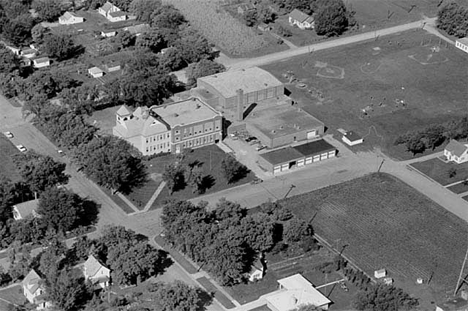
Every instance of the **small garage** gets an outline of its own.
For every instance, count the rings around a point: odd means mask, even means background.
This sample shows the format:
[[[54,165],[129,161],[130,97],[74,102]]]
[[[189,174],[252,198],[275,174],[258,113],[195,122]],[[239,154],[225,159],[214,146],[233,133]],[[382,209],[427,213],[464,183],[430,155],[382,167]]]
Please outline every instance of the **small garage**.
[[[335,157],[337,153],[337,149],[332,145],[322,139],[301,145],[274,150],[266,153],[260,154],[258,161],[259,165],[268,171],[274,174],[279,174],[277,173],[288,171],[296,167],[300,167]]]

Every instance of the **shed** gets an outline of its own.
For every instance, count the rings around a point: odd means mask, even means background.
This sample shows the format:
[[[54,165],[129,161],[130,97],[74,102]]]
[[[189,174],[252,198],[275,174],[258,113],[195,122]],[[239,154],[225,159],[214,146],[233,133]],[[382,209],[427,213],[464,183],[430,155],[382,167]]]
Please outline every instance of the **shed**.
[[[465,52],[468,53],[468,37],[464,37],[464,38],[457,39],[455,44],[456,46],[456,47]]]
[[[346,143],[347,145],[352,146],[357,145],[363,143],[363,138],[353,131],[348,131],[343,134],[342,141]]]
[[[267,24],[262,22],[263,23],[261,23],[256,27],[261,31],[265,31],[263,32],[270,31],[272,30],[272,27]]]
[[[381,269],[379,270],[375,270],[374,273],[374,277],[378,279],[383,278],[387,276],[387,272],[386,269]]]
[[[37,58],[33,60],[33,66],[36,68],[41,68],[45,67],[50,66],[50,59],[47,57],[43,57],[41,58]]]
[[[261,258],[257,258],[257,260],[252,264],[251,269],[249,273],[249,281],[252,282],[259,280],[260,280],[263,278],[265,274],[265,270],[264,263]]]
[[[38,50],[32,49],[26,49],[21,51],[21,56],[25,58],[32,58],[36,55],[37,51]]]
[[[114,72],[120,70],[121,70],[121,66],[120,62],[116,61],[110,61],[110,62],[104,65],[106,70],[109,72]]]
[[[94,78],[102,77],[104,75],[104,71],[98,67],[93,67],[88,69],[88,73]]]

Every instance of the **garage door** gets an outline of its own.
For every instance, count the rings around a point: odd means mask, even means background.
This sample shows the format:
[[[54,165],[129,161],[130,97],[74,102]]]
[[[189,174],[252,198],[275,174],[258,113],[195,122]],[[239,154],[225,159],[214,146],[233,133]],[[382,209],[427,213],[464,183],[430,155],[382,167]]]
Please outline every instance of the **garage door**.
[[[323,155],[322,153],[320,157],[322,159],[320,160],[324,160],[328,158],[328,153],[324,153]]]
[[[337,153],[335,151],[331,151],[328,153],[328,157],[330,158],[335,157],[335,153]]]
[[[273,170],[274,174],[281,172],[281,166],[277,166],[275,167],[274,168],[274,172]]]
[[[308,165],[306,164],[311,164],[312,162],[312,157],[308,157],[310,158],[306,158],[306,160],[305,164]]]
[[[303,166],[304,164],[304,159],[300,160],[298,160],[297,165],[299,166]]]
[[[265,99],[265,95],[266,91],[265,90],[261,90],[257,92],[258,96],[258,101],[260,101],[264,99]]]
[[[289,170],[289,164],[284,164],[281,166],[281,170],[284,171]]]
[[[274,89],[268,89],[267,92],[267,98],[271,98],[274,97]]]
[[[312,130],[314,131],[307,132],[307,139],[312,139],[316,137],[317,135],[317,130]]]
[[[313,157],[313,162],[316,162],[320,161],[320,155],[317,155]]]

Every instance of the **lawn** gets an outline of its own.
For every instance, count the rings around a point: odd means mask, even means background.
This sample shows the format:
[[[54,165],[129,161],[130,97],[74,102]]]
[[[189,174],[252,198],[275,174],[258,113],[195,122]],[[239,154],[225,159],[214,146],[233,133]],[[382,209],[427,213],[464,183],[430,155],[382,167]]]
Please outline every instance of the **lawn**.
[[[466,62],[466,55],[422,30],[417,30],[380,38],[376,41],[367,42],[315,52],[263,67],[285,83],[292,96],[302,108],[325,123],[329,133],[340,135],[336,129],[353,130],[365,138],[365,143],[357,148],[367,150],[377,147],[393,158],[402,159],[412,158],[412,154],[406,151],[406,147],[393,145],[396,137],[409,131],[418,130],[434,123],[440,123],[466,114],[466,84],[468,73],[460,64]],[[296,86],[299,81],[307,86],[301,89]],[[297,79],[290,84],[290,75]]]
[[[198,278],[197,281],[204,287],[206,291],[210,293],[214,293],[214,296],[218,301],[220,303],[227,309],[231,309],[235,307],[235,305],[222,293],[212,284],[210,280],[209,280],[205,277],[201,277],[203,278]]]
[[[22,287],[19,285],[4,289],[0,289],[0,298],[1,298],[14,304],[21,305],[25,303],[26,302],[26,298],[23,294]]]
[[[436,158],[425,161],[413,163],[411,166],[432,179],[444,186],[457,182],[462,181],[468,178],[468,163],[456,164],[452,162],[446,163]],[[454,177],[450,177],[449,172],[452,168],[456,173]]]
[[[455,185],[448,187],[447,189],[457,194],[462,194],[460,193],[468,192],[468,183],[467,183],[462,182]]]
[[[430,279],[431,290],[440,298],[452,289],[457,280],[468,243],[466,239],[468,232],[467,224],[395,177],[385,174],[372,174],[354,180],[280,201],[305,221],[314,216],[312,224],[316,233],[333,245],[339,241],[341,247],[347,246],[342,254],[347,257],[355,264],[369,274],[373,276],[373,271],[385,267],[392,278],[399,282],[414,284],[419,277],[426,281]]]
[[[201,165],[204,182],[207,188],[205,194],[214,193],[229,188],[241,185],[250,182],[256,177],[251,171],[243,178],[238,181],[231,184],[228,184],[222,174],[221,163],[226,155],[225,152],[215,145],[211,145],[205,147],[194,149],[192,152],[188,153],[184,161],[186,163],[192,163],[197,160]],[[160,194],[151,208],[151,209],[158,208],[168,199],[187,200],[198,196],[198,194],[192,192],[192,189],[188,185],[185,188],[177,191],[170,195],[169,191],[166,186]],[[162,174],[166,165],[173,163],[176,155],[166,155],[168,156],[157,157],[146,163],[149,173],[157,173]]]
[[[7,138],[1,133],[0,134],[0,173],[14,182],[21,180],[19,173],[17,172],[15,164],[13,163],[12,156],[20,153],[11,141]]]
[[[116,194],[112,194],[112,191],[107,188],[103,187],[100,187],[103,192],[107,194],[107,196],[127,214],[136,212],[130,207],[130,206],[117,195]]]
[[[468,195],[466,196],[464,196],[463,199],[468,202]]]

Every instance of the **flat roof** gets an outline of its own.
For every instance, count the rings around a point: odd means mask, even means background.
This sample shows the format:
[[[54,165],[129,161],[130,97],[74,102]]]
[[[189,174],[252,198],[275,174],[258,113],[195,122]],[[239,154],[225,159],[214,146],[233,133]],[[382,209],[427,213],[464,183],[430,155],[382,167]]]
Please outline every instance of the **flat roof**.
[[[353,131],[349,131],[344,134],[344,135],[347,139],[351,141],[351,142],[360,140],[363,138],[357,134],[357,133]]]
[[[258,155],[263,158],[271,164],[276,165],[293,161],[304,157],[304,155],[295,149],[291,147],[286,147]]]
[[[293,148],[306,157],[309,156],[322,153],[328,151],[336,150],[336,148],[332,145],[322,139],[319,140],[310,142],[305,144],[294,146]]]
[[[250,126],[254,127],[265,135],[271,139],[288,135],[310,129],[316,129],[317,127],[324,126],[324,123],[314,117],[302,109],[291,105],[289,97],[283,95],[283,98],[278,101],[269,101],[268,104],[260,104],[253,109],[245,119],[245,122]]]
[[[257,67],[252,67],[247,69],[228,71],[209,76],[198,78],[198,81],[202,81],[210,85],[218,91],[223,97],[228,98],[235,96],[238,89],[242,89],[245,93],[249,93],[283,85],[283,83],[267,71]]]
[[[193,97],[192,98],[178,102],[166,105],[153,107],[152,106],[151,110],[158,115],[168,124],[172,127],[179,125],[191,124],[203,120],[211,119],[217,116],[220,116],[221,114],[197,98]]]
[[[98,67],[91,67],[93,68],[89,68],[88,71],[90,74],[94,74],[103,73],[103,70]]]

